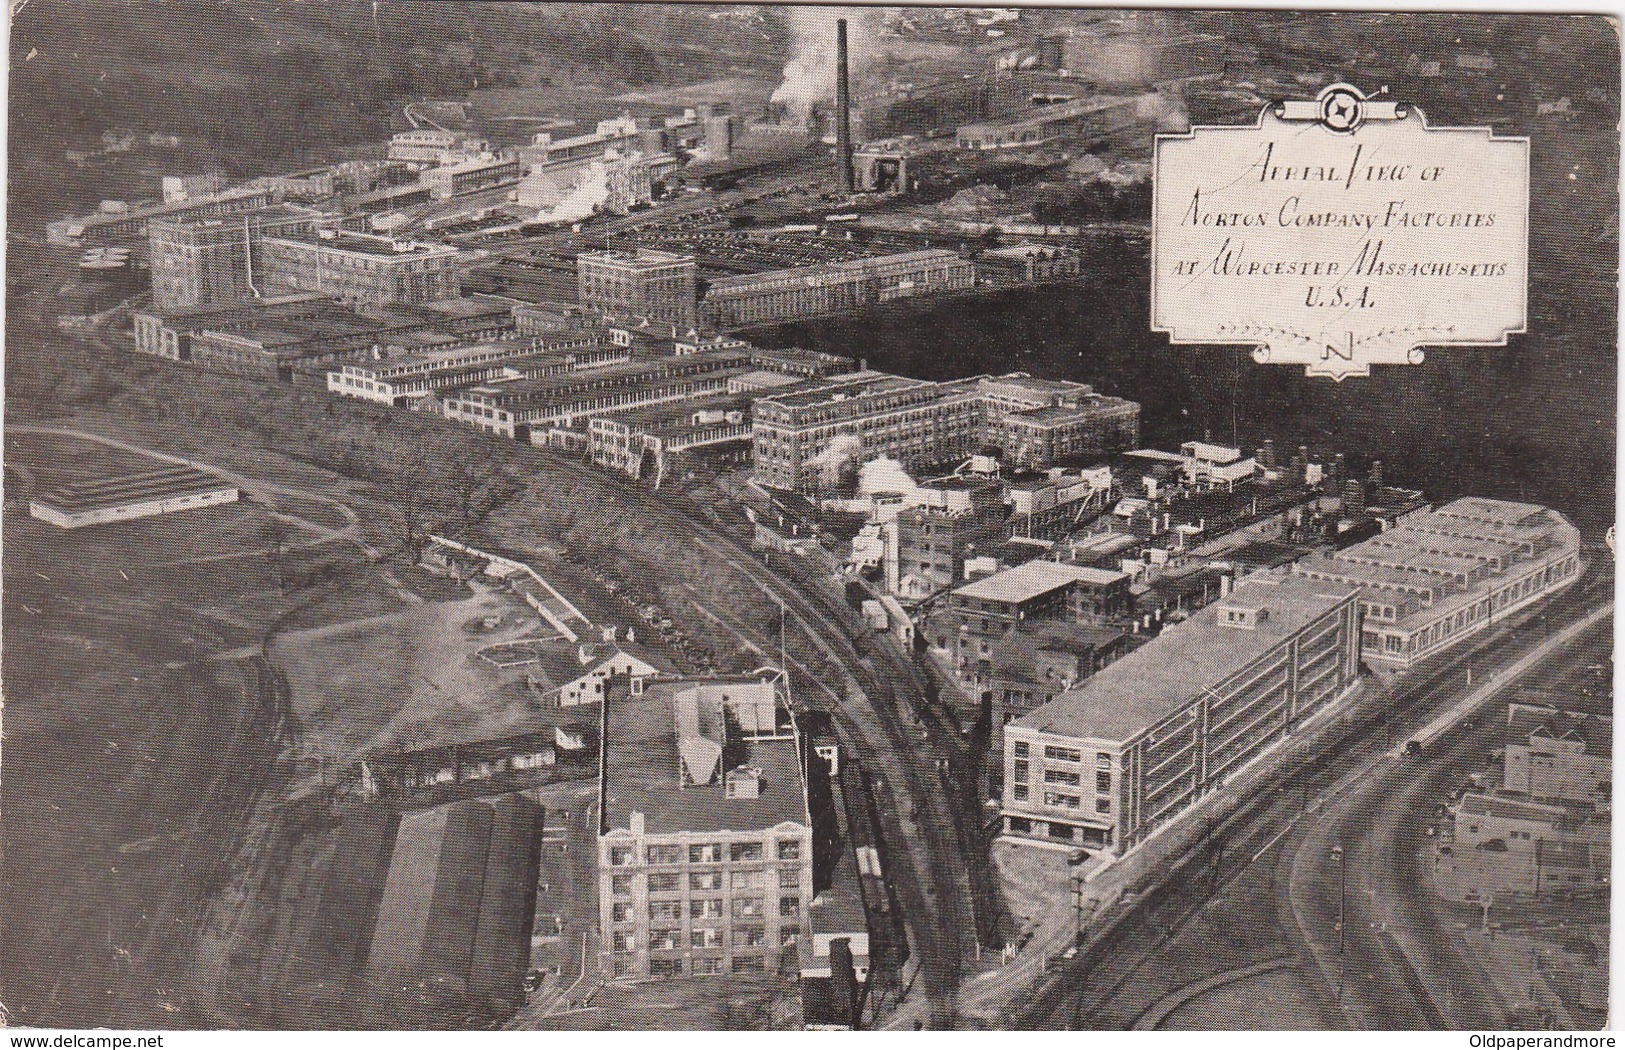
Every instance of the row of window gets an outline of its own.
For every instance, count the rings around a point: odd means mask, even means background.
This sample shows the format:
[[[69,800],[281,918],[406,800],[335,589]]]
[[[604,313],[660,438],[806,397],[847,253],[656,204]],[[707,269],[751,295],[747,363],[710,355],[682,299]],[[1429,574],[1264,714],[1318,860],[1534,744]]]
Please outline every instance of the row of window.
[[[647,910],[650,922],[681,922],[683,915],[683,901],[657,901],[650,903]],[[721,899],[690,900],[688,910],[690,918],[721,918],[723,909]],[[745,918],[764,914],[764,902],[759,898],[738,898],[733,901],[732,913],[735,918]],[[784,896],[779,899],[778,913],[781,918],[799,918],[801,914],[801,898],[797,896]],[[634,906],[627,902],[614,902],[612,906],[612,920],[616,923],[634,922]]]
[[[1054,761],[1074,763],[1082,763],[1083,755],[1081,749],[1050,745],[1044,747],[1044,758],[1048,761]],[[1016,758],[1028,758],[1030,754],[1030,742],[1018,740],[1013,742],[1013,753]],[[1096,752],[1096,767],[1100,770],[1110,770],[1112,766],[1112,755],[1107,752]]]
[[[672,865],[684,863],[685,851],[680,845],[652,845],[646,848],[645,858],[647,865]],[[686,849],[687,864],[708,864],[721,863],[723,858],[723,844],[719,843],[691,844]],[[755,862],[764,860],[764,844],[760,842],[736,842],[727,844],[727,859],[732,862]],[[613,846],[610,852],[610,863],[616,867],[636,864],[636,850],[630,846]],[[801,840],[779,840],[776,846],[777,860],[800,860],[801,855]]]
[[[669,958],[650,959],[649,972],[652,977],[678,977],[683,975],[684,960]],[[690,973],[695,976],[721,975],[724,971],[724,959],[715,957],[693,958]],[[764,972],[765,962],[760,955],[733,958],[731,973]],[[628,977],[634,974],[633,962],[628,959],[616,959],[613,965],[613,975],[617,977]]]
[[[735,929],[725,941],[722,930],[708,929],[690,931],[687,947],[697,949],[721,948],[728,944],[737,949],[766,947],[768,943],[766,927],[753,926]],[[651,951],[679,950],[685,947],[682,930],[666,928],[651,930],[648,947]],[[615,953],[630,953],[637,951],[637,937],[632,931],[615,931],[611,937],[611,946]],[[779,947],[788,946],[801,935],[800,925],[788,925],[779,930]]]

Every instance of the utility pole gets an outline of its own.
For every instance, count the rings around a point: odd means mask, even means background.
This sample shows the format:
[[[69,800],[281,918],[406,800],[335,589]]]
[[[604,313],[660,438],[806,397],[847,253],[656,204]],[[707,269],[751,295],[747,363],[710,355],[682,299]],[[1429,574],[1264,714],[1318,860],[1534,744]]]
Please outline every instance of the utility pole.
[[[1339,869],[1339,892],[1338,917],[1336,928],[1338,934],[1339,976],[1337,998],[1338,1006],[1342,1004],[1346,974],[1346,872],[1345,851],[1340,839],[1331,849],[1331,855],[1337,860]]]

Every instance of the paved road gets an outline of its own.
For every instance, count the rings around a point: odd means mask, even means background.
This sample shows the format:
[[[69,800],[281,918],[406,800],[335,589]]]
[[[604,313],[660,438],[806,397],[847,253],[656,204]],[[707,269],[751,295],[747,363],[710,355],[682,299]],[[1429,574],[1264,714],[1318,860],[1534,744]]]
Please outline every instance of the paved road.
[[[1328,809],[1298,844],[1291,893],[1306,937],[1329,983],[1340,987],[1339,1002],[1354,1026],[1380,1029],[1505,1028],[1510,1023],[1492,984],[1460,948],[1455,930],[1442,920],[1437,902],[1428,891],[1426,826],[1433,818],[1432,809],[1500,742],[1502,720],[1486,708],[1504,702],[1503,692],[1520,674],[1545,664],[1570,665],[1594,659],[1590,649],[1575,642],[1612,615],[1612,606],[1604,605],[1557,633],[1494,678],[1491,688],[1472,691],[1482,716],[1445,740],[1429,758],[1386,756],[1373,775]],[[1446,679],[1433,686],[1430,696],[1449,696],[1460,683]],[[1344,918],[1341,954],[1335,932],[1341,901]],[[1342,846],[1341,862],[1332,848]]]

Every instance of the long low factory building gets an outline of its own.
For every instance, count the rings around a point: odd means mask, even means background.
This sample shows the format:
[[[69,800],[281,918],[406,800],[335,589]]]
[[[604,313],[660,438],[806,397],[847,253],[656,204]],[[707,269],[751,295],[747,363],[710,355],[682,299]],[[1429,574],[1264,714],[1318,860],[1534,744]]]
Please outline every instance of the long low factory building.
[[[441,405],[445,417],[467,423],[487,432],[522,440],[553,425],[582,430],[586,420],[594,416],[650,404],[725,392],[730,376],[749,369],[749,353],[738,351],[711,351],[652,361],[633,361],[594,369],[589,373],[521,380],[478,386],[444,398]]]
[[[672,458],[697,448],[720,449],[730,446],[748,447],[751,435],[751,395],[731,394],[673,404],[655,405],[591,419],[588,425],[588,453],[594,463],[658,485],[670,469]]]
[[[1344,698],[1358,677],[1359,593],[1353,586],[1284,574],[1250,576],[1222,599],[1004,728],[1003,831],[1013,839],[1123,853],[1136,846],[1268,750],[1308,717]]]
[[[628,360],[628,349],[612,344],[602,333],[582,333],[575,336],[548,338],[519,338],[381,360],[346,364],[341,369],[327,373],[327,390],[342,396],[396,406],[408,405],[440,392],[501,380],[556,375]]]
[[[69,483],[35,496],[30,503],[30,516],[64,528],[74,528],[235,502],[240,498],[237,485],[209,473],[186,465],[176,465],[118,477]]]
[[[975,287],[976,265],[945,249],[928,249],[849,261],[834,262],[720,279],[711,284],[701,305],[706,319],[722,328],[768,323],[845,311],[916,295]]]
[[[1293,571],[1307,578],[1339,582],[1360,588],[1364,624],[1361,641],[1362,659],[1387,666],[1407,667],[1424,658],[1447,649],[1574,582],[1581,570],[1578,530],[1558,512],[1530,504],[1466,496],[1426,514],[1411,516],[1395,527],[1341,551],[1299,560]]]

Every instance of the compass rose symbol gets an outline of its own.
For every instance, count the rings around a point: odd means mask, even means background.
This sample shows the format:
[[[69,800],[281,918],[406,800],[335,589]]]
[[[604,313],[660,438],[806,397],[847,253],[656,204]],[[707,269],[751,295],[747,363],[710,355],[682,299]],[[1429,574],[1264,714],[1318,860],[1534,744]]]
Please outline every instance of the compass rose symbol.
[[[1320,95],[1319,108],[1321,123],[1330,130],[1339,133],[1349,133],[1356,129],[1364,118],[1364,98],[1358,91],[1347,85],[1337,84],[1328,88]]]

